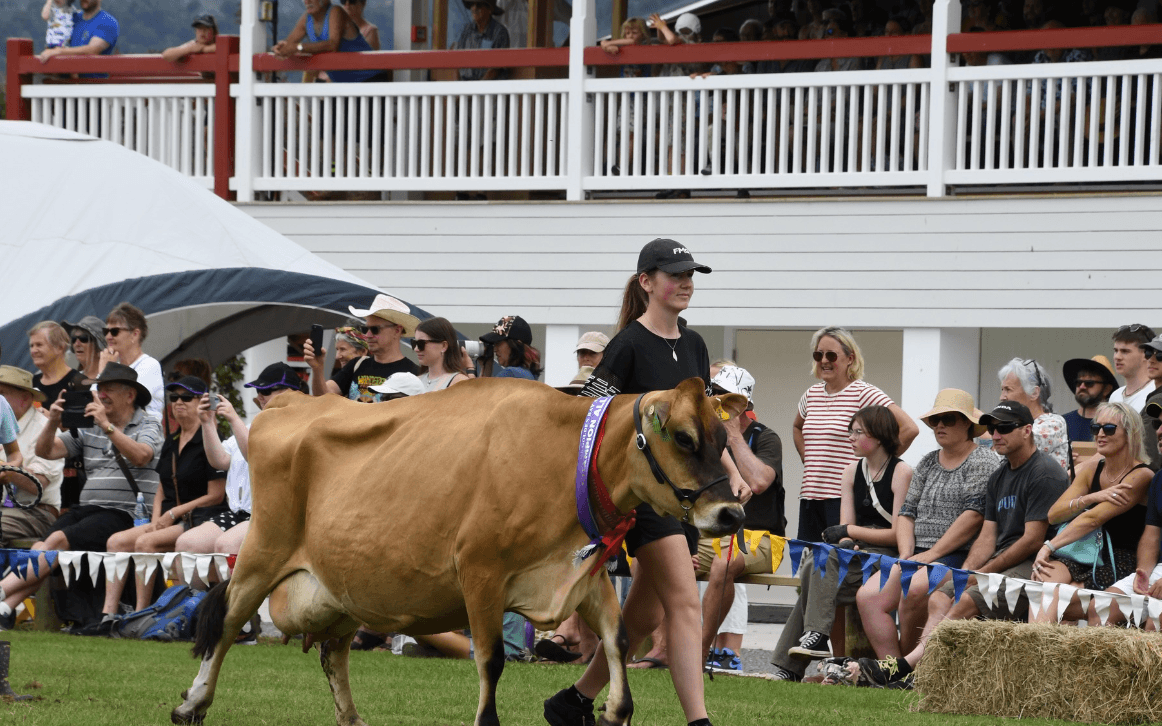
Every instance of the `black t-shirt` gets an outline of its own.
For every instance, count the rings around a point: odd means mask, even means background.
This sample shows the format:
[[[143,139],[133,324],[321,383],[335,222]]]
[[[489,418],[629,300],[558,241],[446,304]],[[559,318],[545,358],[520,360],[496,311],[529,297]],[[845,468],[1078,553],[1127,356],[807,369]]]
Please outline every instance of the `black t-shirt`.
[[[162,513],[177,505],[174,490],[173,464],[176,456],[178,491],[182,503],[185,504],[206,494],[209,480],[226,479],[226,473],[213,468],[206,457],[201,427],[178,454],[180,431],[168,436],[163,444],[157,469],[164,496]]]
[[[865,477],[862,461],[857,467],[853,483],[853,496],[856,513],[856,524],[863,527],[876,528],[891,528],[891,518],[886,518],[876,509],[871,496],[871,490]],[[892,487],[895,469],[902,460],[897,457],[891,457],[885,467],[880,479],[874,485],[876,497],[882,507],[890,514],[894,506],[894,494]]]
[[[33,376],[33,387],[45,393],[46,399],[42,406],[47,410],[57,399],[62,391],[72,389],[79,390],[83,389],[82,382],[85,376],[78,371],[70,368],[68,373],[55,383],[48,385],[42,384],[43,373],[38,373]]]
[[[402,372],[418,374],[419,366],[408,358],[404,358],[385,364],[375,361],[373,357],[365,356],[351,361],[330,379],[338,385],[341,394],[352,400],[368,403],[386,401],[386,395],[371,391],[369,387],[383,384],[394,373]]]
[[[598,397],[672,389],[687,378],[696,377],[703,379],[708,395],[710,382],[708,351],[702,338],[695,332],[679,326],[680,337],[675,340],[668,340],[649,331],[639,321],[634,321],[612,338],[604,351],[602,360],[582,389],[580,395]]]
[[[782,447],[781,438],[771,429],[759,423],[752,421],[743,433],[743,438],[757,458],[776,472],[775,480],[763,493],[754,495],[745,506],[745,528],[753,530],[764,530],[780,536],[784,536],[786,523],[784,514],[785,490],[783,484],[782,457]]]
[[[1038,450],[1017,469],[1012,469],[1006,461],[990,476],[987,487],[984,518],[997,524],[995,552],[1000,552],[1016,542],[1024,533],[1025,522],[1047,520],[1050,508],[1067,489],[1069,483],[1068,476],[1058,463],[1042,451]]]

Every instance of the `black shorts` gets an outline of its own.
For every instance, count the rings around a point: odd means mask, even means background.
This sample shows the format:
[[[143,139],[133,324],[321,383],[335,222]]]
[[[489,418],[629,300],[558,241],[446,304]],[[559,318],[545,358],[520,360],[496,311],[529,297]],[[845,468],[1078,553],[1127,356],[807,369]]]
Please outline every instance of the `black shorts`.
[[[70,509],[59,517],[48,532],[61,532],[66,536],[68,548],[72,550],[103,552],[107,550],[107,541],[112,535],[133,527],[133,518],[128,512],[94,505],[81,505]]]
[[[250,513],[245,511],[233,511],[228,509],[211,517],[206,521],[211,522],[217,526],[224,532],[250,519]]]
[[[214,521],[215,518],[223,513],[229,513],[229,509],[228,505],[214,505],[214,506],[198,508],[191,512],[191,521],[189,526],[185,528],[186,530],[194,528],[208,521]]]
[[[636,524],[628,533],[625,540],[628,553],[631,557],[635,556],[638,548],[667,536],[682,535],[686,537],[690,555],[696,554],[700,535],[694,526],[682,523],[674,517],[657,513],[650,505],[643,503],[636,508]]]

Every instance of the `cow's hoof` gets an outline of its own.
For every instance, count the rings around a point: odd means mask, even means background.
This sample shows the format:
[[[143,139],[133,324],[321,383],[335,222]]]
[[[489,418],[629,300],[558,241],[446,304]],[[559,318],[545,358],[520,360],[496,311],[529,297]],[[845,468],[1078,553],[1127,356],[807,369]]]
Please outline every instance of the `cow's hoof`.
[[[174,724],[202,724],[205,717],[205,712],[198,712],[192,709],[183,710],[183,707],[179,706],[171,712],[171,722]]]

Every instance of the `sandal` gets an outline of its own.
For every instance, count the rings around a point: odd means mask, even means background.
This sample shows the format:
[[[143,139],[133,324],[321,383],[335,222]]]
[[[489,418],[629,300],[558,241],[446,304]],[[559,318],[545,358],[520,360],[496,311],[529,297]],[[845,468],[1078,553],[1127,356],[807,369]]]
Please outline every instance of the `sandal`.
[[[566,641],[564,637],[558,634],[554,634],[548,638],[542,639],[536,642],[534,646],[534,651],[536,655],[544,659],[564,663],[570,663],[582,657],[582,653],[569,650],[565,646]],[[560,638],[560,644],[555,639]]]
[[[372,631],[360,628],[352,641],[350,648],[352,650],[368,651],[372,650],[386,642],[386,637]]]

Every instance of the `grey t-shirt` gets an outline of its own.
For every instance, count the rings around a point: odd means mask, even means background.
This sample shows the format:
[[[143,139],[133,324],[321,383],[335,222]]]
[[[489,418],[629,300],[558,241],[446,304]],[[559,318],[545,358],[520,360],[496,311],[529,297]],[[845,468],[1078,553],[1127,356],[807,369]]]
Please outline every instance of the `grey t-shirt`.
[[[1066,490],[1069,483],[1067,474],[1048,454],[1038,450],[1017,469],[1013,469],[1005,462],[989,479],[984,516],[986,520],[996,522],[997,528],[995,552],[999,552],[1009,547],[1023,535],[1026,522],[1047,520],[1049,509]]]
[[[917,548],[929,549],[942,537],[952,524],[964,511],[971,510],[983,513],[985,509],[985,496],[989,478],[1003,460],[988,448],[976,447],[959,466],[952,470],[946,469],[939,463],[939,449],[928,453],[917,465],[904,503],[898,514],[912,518],[915,522],[915,544]],[[968,544],[961,551],[967,552]]]
[[[80,504],[98,506],[132,513],[136,503],[136,495],[118,465],[111,442],[104,432],[95,427],[78,429],[79,440],[66,431],[58,433],[57,437],[64,443],[69,457],[83,456],[87,479],[80,496]],[[126,458],[126,463],[151,512],[153,499],[159,480],[156,470],[163,440],[160,421],[141,409],[136,409],[133,418],[125,427],[124,433],[137,442],[149,444],[154,452],[151,461],[144,467],[135,467]]]

